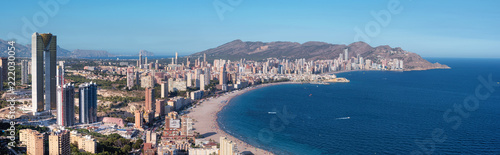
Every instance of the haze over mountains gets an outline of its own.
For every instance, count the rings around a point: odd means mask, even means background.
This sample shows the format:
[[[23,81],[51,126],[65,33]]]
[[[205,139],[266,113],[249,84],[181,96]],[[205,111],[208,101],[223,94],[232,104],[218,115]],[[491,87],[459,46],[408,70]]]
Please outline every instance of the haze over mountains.
[[[421,57],[418,54],[406,51],[399,47],[393,48],[388,45],[373,47],[363,42],[356,42],[348,45],[338,44],[331,44],[323,42],[318,42],[312,41],[301,44],[296,42],[283,42],[279,41],[275,42],[244,42],[240,40],[235,40],[211,49],[189,55],[192,57],[201,57],[205,52],[209,58],[213,58],[235,60],[245,59],[250,60],[263,60],[267,58],[292,59],[299,59],[304,58],[308,60],[321,60],[338,58],[340,53],[344,53],[344,49],[348,49],[349,53],[349,57],[355,57],[359,55],[365,59],[369,59],[376,62],[382,59],[399,59],[404,61],[405,70],[421,70],[443,68],[449,68],[448,66],[437,63],[431,63]],[[85,58],[100,57],[113,57],[114,55],[102,50],[89,50],[77,49],[72,51],[61,48],[58,45],[57,57]],[[20,57],[31,57],[31,45],[24,45],[16,44],[16,55]],[[7,48],[9,47],[8,42],[0,39],[0,56],[7,56]],[[140,52],[143,56],[153,56],[153,53],[142,49]]]
[[[295,42],[271,42],[267,43],[261,42],[244,42],[240,40],[235,40],[217,47],[200,52],[191,55],[191,57],[199,57],[206,53],[208,57],[215,57],[223,59],[235,60],[239,60],[242,58],[249,60],[262,60],[272,57],[282,59],[297,59],[304,58],[308,60],[317,60],[334,59],[339,57],[339,54],[344,53],[344,49],[348,49],[349,57],[355,57],[358,55],[364,58],[377,62],[382,59],[399,59],[404,61],[405,70],[422,70],[442,68],[449,68],[448,66],[437,63],[430,63],[417,54],[403,50],[399,47],[393,48],[387,45],[384,46],[372,47],[366,43],[362,42],[356,42],[348,45],[338,44],[331,44],[323,42],[307,42],[302,44]]]
[[[82,58],[103,57],[109,57],[114,56],[106,51],[100,50],[85,50],[77,49],[72,51],[65,49],[64,49],[59,46],[57,46],[57,56],[60,57]],[[16,44],[15,43],[16,52],[16,56],[21,57],[30,57],[31,55],[31,44],[26,45]],[[7,41],[0,39],[0,56],[4,57],[9,55],[8,54],[8,47],[11,47],[10,46]]]

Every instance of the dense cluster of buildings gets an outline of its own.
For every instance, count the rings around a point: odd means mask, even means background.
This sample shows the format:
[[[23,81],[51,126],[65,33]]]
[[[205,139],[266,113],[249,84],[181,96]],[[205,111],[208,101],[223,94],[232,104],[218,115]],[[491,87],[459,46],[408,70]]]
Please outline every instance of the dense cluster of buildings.
[[[208,143],[204,148],[191,148],[190,139],[196,139],[193,130],[193,119],[176,113],[187,106],[210,95],[243,88],[262,83],[285,80],[304,82],[322,80],[336,77],[327,74],[338,71],[361,70],[404,70],[403,60],[378,58],[374,61],[358,56],[349,58],[349,52],[346,48],[344,53],[339,55],[338,59],[328,60],[307,61],[304,59],[297,59],[293,60],[270,58],[264,61],[253,61],[242,59],[236,61],[216,59],[211,63],[207,61],[206,54],[199,58],[187,57],[185,63],[179,63],[177,52],[170,64],[160,64],[157,60],[148,62],[148,58],[140,54],[135,66],[128,63],[108,64],[112,66],[86,66],[84,70],[107,72],[122,75],[121,79],[126,78],[126,89],[133,89],[144,88],[145,99],[144,104],[136,108],[133,112],[135,123],[128,129],[124,129],[127,125],[122,118],[104,117],[101,123],[121,129],[109,131],[118,132],[124,137],[129,138],[137,134],[137,130],[143,131],[146,139],[143,148],[143,154],[176,154],[180,151],[184,151],[190,154],[211,154],[232,155],[238,152],[236,144],[221,136],[219,148]],[[92,124],[98,122],[97,113],[98,109],[97,100],[97,84],[92,82],[80,84],[77,89],[73,83],[66,83],[64,78],[65,70],[64,61],[57,62],[56,57],[57,40],[55,35],[34,33],[32,37],[32,61],[21,60],[21,84],[28,84],[28,74],[32,74],[32,106],[34,116],[42,116],[51,115],[51,111],[56,110],[56,124],[61,127],[69,127],[78,124]],[[59,130],[45,134],[29,129],[20,131],[21,143],[27,146],[27,154],[39,154],[44,151],[44,139],[49,141],[48,147],[50,154],[70,154],[69,144],[73,142],[77,143],[80,150],[95,153],[96,141],[91,137],[64,130]],[[162,132],[155,132],[157,120],[165,118]],[[0,81],[4,78],[4,64],[5,60],[0,59]],[[78,117],[75,117],[75,96],[78,96]],[[108,76],[108,80],[117,80],[121,77]],[[155,92],[159,92],[160,98],[156,97]],[[173,94],[184,92],[182,96]]]
[[[71,132],[67,130],[59,130],[49,133],[41,133],[35,130],[29,129],[23,129],[19,131],[19,138],[21,145],[25,145],[27,149],[26,154],[31,155],[43,155],[47,152],[51,155],[65,155],[70,154],[71,151],[70,144],[73,143],[78,145],[78,150],[91,153],[96,153],[97,144],[95,140],[89,136],[84,136],[74,131]],[[45,142],[48,141],[48,143]],[[45,149],[48,148],[48,150]]]

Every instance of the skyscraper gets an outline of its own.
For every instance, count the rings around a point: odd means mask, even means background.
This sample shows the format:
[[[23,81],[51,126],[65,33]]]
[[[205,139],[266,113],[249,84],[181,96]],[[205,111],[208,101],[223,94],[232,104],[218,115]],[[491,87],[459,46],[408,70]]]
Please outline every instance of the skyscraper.
[[[348,61],[349,57],[348,56],[348,50],[347,47],[344,51],[345,61]]]
[[[178,64],[178,53],[176,51],[175,56],[175,64]]]
[[[204,53],[204,65],[206,65],[206,53]]]
[[[46,110],[52,110],[56,108],[56,65],[57,37],[49,33],[41,34],[35,32],[32,36],[32,97],[33,112],[36,116],[38,112]],[[45,82],[43,76],[44,74],[44,61],[45,63]],[[45,102],[44,99],[44,85],[45,87]]]
[[[142,123],[143,118],[143,114],[142,111],[138,110],[136,110],[135,113],[135,123],[134,127],[139,129],[142,128],[143,122]]]
[[[155,103],[156,104],[155,107],[156,108],[155,111],[155,117],[160,117],[166,114],[164,112],[165,110],[165,100],[163,99],[157,99]]]
[[[199,79],[200,83],[200,90],[205,90],[206,83],[205,79],[206,81],[205,74],[201,74],[199,75],[200,81]]]
[[[225,65],[224,65],[222,66],[221,66],[219,78],[219,84],[222,85],[226,85],[227,83],[227,74]]]
[[[80,85],[79,88],[79,117],[80,121],[79,122],[83,124],[87,124],[97,122],[97,84],[90,82],[92,83],[85,83]]]
[[[57,90],[57,124],[61,126],[65,126],[66,127],[74,125],[75,121],[74,110],[74,100],[75,94],[74,85],[68,83],[58,87]]]
[[[181,136],[187,136],[185,137],[193,136],[194,134],[192,124],[193,124],[193,120],[185,115],[181,117]]]
[[[45,139],[45,135],[42,133],[37,132],[39,131],[35,131],[33,130],[32,132],[27,134],[26,139],[27,137],[27,149],[26,153],[29,155],[43,155],[45,151],[44,143]]]
[[[155,64],[154,67],[155,65],[155,70],[159,70],[159,62],[160,61],[156,60]]]
[[[3,83],[6,79],[7,81],[8,73],[8,59],[5,57],[1,57],[0,60],[0,89],[3,89]]]
[[[28,79],[28,60],[22,60],[21,63],[21,84],[23,85],[28,84],[29,80]]]
[[[136,84],[134,85],[140,86],[140,73],[137,71],[135,71],[135,82]]]
[[[64,85],[64,74],[65,70],[64,67],[64,63],[65,62],[61,61],[60,60],[59,65],[56,66],[56,86],[59,86]]]
[[[155,97],[154,88],[148,87],[145,90],[145,111],[150,111],[154,113],[155,109]]]
[[[126,74],[127,76],[126,75],[127,79],[127,85],[128,89],[132,89],[133,88],[135,84],[134,77],[134,68],[132,67],[128,67],[127,70]]]
[[[186,86],[188,87],[192,87],[193,84],[192,83],[193,78],[191,77],[193,76],[192,73],[188,72],[186,76],[187,76],[186,79],[187,83],[186,81]]]
[[[168,98],[168,80],[163,82],[161,84],[161,98]]]
[[[204,73],[205,77],[204,75],[205,79],[205,85],[211,84],[210,83],[211,71],[209,67],[207,67],[206,69],[205,67]]]
[[[51,134],[50,136],[49,134],[49,155],[68,155],[71,153],[70,150],[70,135],[69,131],[65,130],[63,130]]]
[[[140,52],[139,55],[138,66],[136,67],[142,68],[143,61],[142,52]]]

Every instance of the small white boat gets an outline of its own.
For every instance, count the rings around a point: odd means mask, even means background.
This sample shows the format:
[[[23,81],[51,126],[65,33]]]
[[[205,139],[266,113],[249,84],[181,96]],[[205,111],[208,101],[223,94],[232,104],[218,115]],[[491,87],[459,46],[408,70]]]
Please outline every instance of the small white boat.
[[[268,114],[276,114],[276,112],[268,112]]]
[[[335,118],[338,120],[341,120],[350,119],[350,117],[343,117],[339,118]]]

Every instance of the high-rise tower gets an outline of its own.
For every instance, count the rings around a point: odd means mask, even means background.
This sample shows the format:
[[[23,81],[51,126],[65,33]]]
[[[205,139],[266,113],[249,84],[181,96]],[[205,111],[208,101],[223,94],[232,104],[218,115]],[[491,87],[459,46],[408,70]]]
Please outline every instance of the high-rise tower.
[[[65,130],[60,131],[56,132],[55,132],[50,135],[49,136],[49,154],[52,155],[68,155],[71,153],[70,146],[70,135],[69,131]]]
[[[28,84],[28,60],[22,60],[21,63],[21,84],[23,85]]]
[[[349,57],[348,56],[348,49],[347,48],[343,51],[345,52],[344,57],[345,55],[345,61],[348,61]]]
[[[40,34],[35,32],[32,36],[32,98],[32,102],[33,112],[36,116],[38,112],[46,110],[52,110],[56,108],[56,61],[57,41],[56,36],[49,33]],[[45,62],[45,82],[44,79],[44,64]],[[45,87],[45,101],[44,98],[44,85]]]
[[[168,98],[168,80],[163,82],[161,84],[161,98]]]
[[[74,125],[75,123],[74,101],[75,94],[74,85],[68,83],[58,87],[57,90],[57,124],[60,126],[65,126],[65,127]]]
[[[79,115],[80,123],[85,124],[93,123],[97,122],[97,84],[90,82],[92,83],[85,83],[80,85],[79,88]]]
[[[126,74],[127,76],[126,75],[127,81],[127,85],[128,89],[132,89],[133,88],[135,84],[134,77],[135,71],[134,73],[134,68],[132,67],[128,67],[127,70]]]
[[[140,52],[139,55],[138,66],[136,67],[142,68],[143,61],[142,52]]]
[[[65,84],[64,79],[64,75],[65,71],[64,66],[64,61],[60,61],[58,65],[56,67],[56,86],[60,86]]]
[[[155,98],[154,94],[155,96],[154,88],[148,87],[145,90],[145,111],[152,111],[154,114],[155,108],[156,110],[155,105]]]
[[[175,64],[178,64],[178,53],[176,51],[175,58]]]

